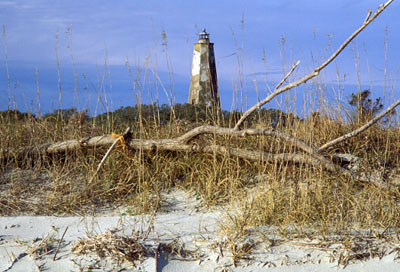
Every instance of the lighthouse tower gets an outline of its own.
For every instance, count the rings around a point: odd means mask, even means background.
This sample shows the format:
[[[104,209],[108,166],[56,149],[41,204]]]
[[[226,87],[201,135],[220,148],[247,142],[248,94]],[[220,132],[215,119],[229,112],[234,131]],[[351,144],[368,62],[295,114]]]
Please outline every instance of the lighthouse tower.
[[[220,100],[218,88],[215,60],[214,49],[214,44],[210,42],[209,35],[204,28],[203,30],[199,35],[199,42],[194,44],[194,50],[193,57],[191,78],[188,104],[202,104],[215,107],[220,108]]]

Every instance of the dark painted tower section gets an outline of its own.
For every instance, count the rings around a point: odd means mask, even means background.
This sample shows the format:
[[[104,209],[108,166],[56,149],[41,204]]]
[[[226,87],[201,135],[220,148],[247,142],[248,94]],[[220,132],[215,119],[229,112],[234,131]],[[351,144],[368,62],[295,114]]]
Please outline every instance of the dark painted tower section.
[[[205,29],[199,34],[199,42],[194,44],[194,50],[193,57],[191,78],[188,104],[202,104],[215,107],[220,108],[220,101],[215,60],[214,49],[214,44],[210,43],[209,36]]]

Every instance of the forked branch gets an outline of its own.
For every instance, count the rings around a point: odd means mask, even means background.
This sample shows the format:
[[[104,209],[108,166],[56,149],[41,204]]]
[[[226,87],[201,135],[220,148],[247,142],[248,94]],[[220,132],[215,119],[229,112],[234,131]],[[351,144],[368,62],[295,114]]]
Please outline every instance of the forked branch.
[[[257,109],[264,105],[280,94],[300,85],[317,76],[320,72],[323,69],[333,61],[347,46],[355,37],[367,27],[370,23],[376,19],[378,15],[386,9],[394,0],[390,0],[379,7],[377,11],[371,16],[370,10],[367,17],[364,21],[362,25],[347,38],[345,42],[341,44],[337,50],[323,63],[312,72],[311,73],[296,81],[283,87],[279,87],[274,90],[270,95],[246,111],[240,119],[236,124],[234,128],[235,130],[239,130],[240,127],[247,117]],[[294,66],[291,71],[297,67],[298,61]]]

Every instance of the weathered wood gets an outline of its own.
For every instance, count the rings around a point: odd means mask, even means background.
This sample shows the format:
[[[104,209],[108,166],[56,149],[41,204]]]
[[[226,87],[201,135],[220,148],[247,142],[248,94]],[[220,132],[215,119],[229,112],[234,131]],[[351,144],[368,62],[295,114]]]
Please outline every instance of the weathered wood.
[[[274,90],[269,96],[262,100],[246,111],[240,119],[236,124],[234,128],[238,130],[247,117],[257,109],[264,105],[280,94],[300,85],[319,75],[321,70],[322,70],[334,60],[347,46],[353,39],[367,27],[370,23],[376,19],[378,15],[384,11],[394,0],[388,0],[385,4],[381,5],[375,13],[371,17],[371,13],[369,10],[368,15],[360,27],[351,34],[339,47],[328,59],[313,71],[307,75],[300,79],[294,82],[283,87],[280,87],[281,83],[276,86]],[[300,62],[297,62],[293,67],[289,73],[285,77],[283,81],[290,75]]]
[[[330,160],[326,158],[315,148],[310,146],[303,141],[289,134],[274,130],[266,129],[247,129],[238,131],[233,128],[226,128],[211,126],[201,126],[191,130],[180,137],[169,139],[127,139],[126,146],[134,150],[151,151],[198,152],[221,155],[226,155],[246,159],[252,161],[275,162],[286,162],[306,164],[316,167],[320,167],[328,171],[350,177],[356,178],[363,182],[372,183],[379,187],[393,187],[381,181],[371,180],[364,180],[357,178],[357,174],[334,163]],[[291,144],[304,152],[306,154],[290,153],[273,154],[257,150],[249,150],[212,144],[208,145],[201,145],[189,142],[202,134],[234,137],[266,136],[279,138]],[[90,148],[109,147],[116,143],[116,139],[110,136],[98,136],[85,138],[78,140],[71,140],[50,144],[46,144],[35,147],[20,148],[13,151],[2,150],[0,160],[6,159],[10,157],[14,157],[30,155],[47,155],[70,152]]]
[[[232,128],[226,128],[206,125],[197,127],[179,137],[170,139],[127,139],[126,145],[132,149],[148,151],[170,151],[199,152],[227,154],[251,160],[274,161],[272,160],[292,161],[298,163],[309,163],[313,165],[322,164],[315,161],[322,161],[328,170],[334,170],[334,164],[325,158],[314,148],[308,145],[303,141],[291,135],[276,130],[264,129],[248,129],[237,131]],[[308,154],[311,159],[305,159],[305,155],[297,154],[272,154],[263,152],[217,146],[219,145],[210,145],[203,147],[196,145],[189,144],[190,141],[202,135],[207,135],[205,134],[232,137],[267,136],[281,139],[289,143]],[[64,153],[89,148],[108,147],[113,145],[117,140],[110,136],[97,136],[85,138],[78,140],[70,140],[49,144],[40,145],[36,147],[31,147],[21,148],[12,151],[4,150],[1,152],[0,159],[4,159],[11,156],[32,155],[49,155],[59,153]]]

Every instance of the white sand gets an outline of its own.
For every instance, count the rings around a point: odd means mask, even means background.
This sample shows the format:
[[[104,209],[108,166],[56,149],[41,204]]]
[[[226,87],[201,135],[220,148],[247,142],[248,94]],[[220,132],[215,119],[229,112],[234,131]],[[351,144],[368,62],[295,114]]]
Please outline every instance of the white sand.
[[[387,255],[380,259],[375,258],[364,261],[357,261],[344,268],[337,265],[337,259],[331,257],[333,250],[323,250],[304,245],[301,241],[286,241],[272,245],[259,245],[251,254],[252,260],[241,260],[235,268],[233,264],[232,256],[226,248],[220,250],[216,245],[225,239],[220,235],[218,223],[225,212],[219,211],[204,212],[194,211],[199,202],[192,197],[184,195],[180,192],[171,192],[169,204],[164,208],[169,212],[157,214],[153,222],[154,228],[145,243],[148,248],[155,249],[160,242],[167,243],[178,240],[189,250],[195,250],[199,254],[193,261],[183,260],[176,260],[177,257],[167,259],[161,252],[158,261],[158,271],[280,271],[284,272],[293,271],[369,271],[373,272],[392,271],[400,271],[400,261],[396,260],[397,252]],[[118,271],[118,264],[109,258],[100,259],[95,255],[76,255],[70,252],[75,242],[90,235],[100,234],[109,230],[118,229],[126,235],[130,235],[133,230],[147,229],[151,216],[128,216],[118,215],[115,211],[113,215],[90,217],[21,216],[17,217],[0,217],[0,271],[77,271],[81,269],[95,271]],[[48,254],[37,260],[27,254],[29,246],[33,246],[33,241],[53,234],[56,239],[60,238],[67,226],[68,228],[55,261],[52,260],[54,253]],[[137,264],[137,271],[155,271],[155,257],[145,257],[143,261]],[[129,265],[125,264],[126,271],[136,271]]]

